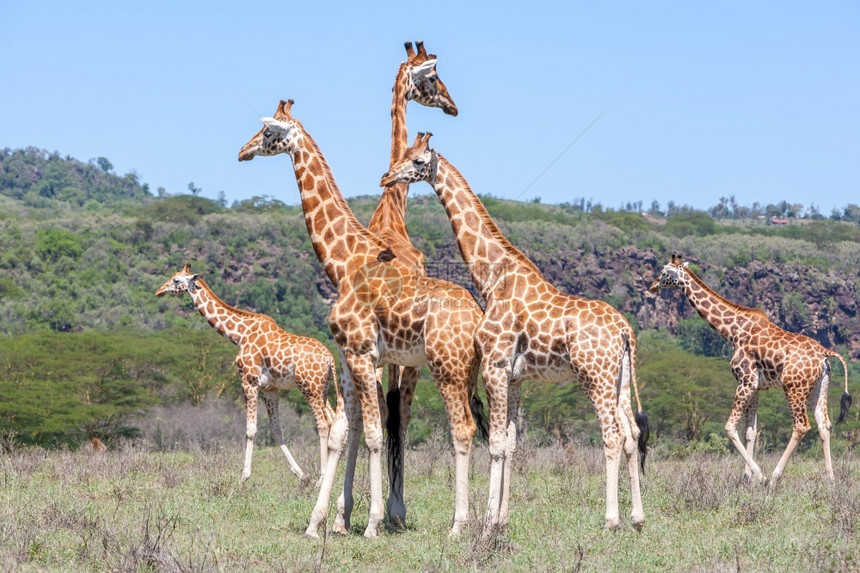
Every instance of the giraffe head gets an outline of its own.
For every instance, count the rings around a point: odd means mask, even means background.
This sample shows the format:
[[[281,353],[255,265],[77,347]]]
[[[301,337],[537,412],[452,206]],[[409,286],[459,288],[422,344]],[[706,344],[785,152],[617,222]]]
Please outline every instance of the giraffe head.
[[[652,292],[657,292],[662,289],[674,288],[680,286],[682,281],[682,276],[685,272],[688,262],[682,262],[682,256],[673,254],[668,265],[664,266],[658,279],[653,282],[649,289]]]
[[[294,128],[297,121],[291,117],[291,110],[294,100],[281,100],[273,116],[260,118],[264,125],[242,148],[239,153],[238,161],[246,161],[251,160],[256,156],[271,156],[283,153],[289,153],[292,147],[292,139],[297,132]]]
[[[199,275],[191,273],[190,266],[186,264],[183,269],[177,272],[156,291],[155,295],[160,297],[166,294],[171,294],[180,295],[187,292],[193,292],[197,287],[196,281]]]
[[[405,43],[407,59],[401,66],[406,73],[402,75],[407,83],[406,98],[415,101],[424,106],[441,108],[447,114],[453,116],[458,115],[458,110],[446,87],[438,75],[436,69],[437,58],[435,54],[428,54],[422,42],[418,40],[415,44],[417,51],[413,48],[411,41]]]
[[[433,133],[418,133],[411,147],[406,150],[400,162],[381,177],[380,186],[387,187],[400,183],[413,183],[419,181],[426,181],[432,183],[435,178],[438,162],[438,155],[434,149],[430,148],[429,140]]]

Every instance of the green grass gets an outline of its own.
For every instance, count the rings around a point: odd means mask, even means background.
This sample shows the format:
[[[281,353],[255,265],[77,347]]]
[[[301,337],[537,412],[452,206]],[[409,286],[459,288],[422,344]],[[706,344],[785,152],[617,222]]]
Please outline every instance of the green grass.
[[[32,449],[6,451],[0,458],[0,566],[3,570],[142,571],[297,571],[301,570],[354,571],[566,570],[715,571],[857,570],[860,565],[856,518],[860,509],[860,465],[849,452],[835,458],[836,484],[823,478],[823,462],[815,447],[792,460],[782,481],[773,488],[746,485],[742,479],[743,463],[738,455],[697,454],[683,459],[661,459],[659,449],[650,460],[642,488],[647,520],[641,535],[629,525],[630,500],[626,477],[621,479],[622,531],[604,531],[604,465],[601,449],[584,446],[523,447],[514,467],[511,522],[506,534],[482,542],[478,525],[486,502],[488,460],[485,446],[477,446],[470,487],[472,527],[456,540],[446,536],[453,510],[453,459],[446,441],[437,439],[407,453],[406,491],[409,527],[403,534],[385,532],[376,540],[361,536],[367,518],[368,486],[365,455],[359,461],[351,536],[314,541],[302,537],[316,495],[315,487],[301,488],[276,448],[257,448],[251,480],[240,484],[242,450],[239,441],[187,452],[150,452],[145,446],[129,444],[103,454]],[[289,443],[303,468],[315,468],[315,441],[301,440]],[[765,471],[774,467],[776,456],[767,454],[762,461]]]

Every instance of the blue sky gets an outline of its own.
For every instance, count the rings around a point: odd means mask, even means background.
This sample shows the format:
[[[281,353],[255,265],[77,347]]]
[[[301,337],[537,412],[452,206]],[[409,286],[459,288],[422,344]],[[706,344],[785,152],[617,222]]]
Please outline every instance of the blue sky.
[[[733,194],[740,204],[788,202],[815,205],[825,214],[860,197],[860,6],[853,2],[588,3],[510,2],[289,3],[285,2],[59,2],[34,0],[0,3],[0,147],[35,146],[83,160],[106,156],[120,175],[134,170],[142,181],[173,194],[186,193],[190,181],[214,199],[222,190],[229,201],[265,194],[295,205],[299,195],[286,157],[238,163],[238,150],[260,126],[258,116],[272,114],[279,98],[295,98],[294,114],[321,145],[345,196],[378,194],[378,179],[388,166],[391,88],[406,40],[422,39],[439,56],[438,70],[461,111],[456,119],[411,103],[407,113],[410,132],[433,130],[435,147],[462,171],[476,191],[506,198],[556,203],[584,197],[612,208],[629,201],[672,201],[704,209]],[[427,184],[417,184],[412,193],[431,193]]]

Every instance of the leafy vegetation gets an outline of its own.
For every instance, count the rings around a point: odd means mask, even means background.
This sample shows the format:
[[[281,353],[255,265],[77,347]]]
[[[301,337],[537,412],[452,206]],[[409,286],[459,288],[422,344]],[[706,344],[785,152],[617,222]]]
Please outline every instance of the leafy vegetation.
[[[84,162],[33,148],[0,151],[0,431],[15,431],[17,441],[46,446],[73,446],[93,435],[109,441],[136,434],[140,412],[184,403],[201,404],[212,398],[238,399],[238,384],[232,365],[235,348],[217,335],[193,309],[189,299],[155,299],[153,291],[182,265],[189,262],[227,303],[271,315],[284,329],[330,342],[328,308],[336,295],[314,256],[299,206],[270,197],[254,197],[231,205],[199,196],[200,189],[189,183],[190,194],[171,196],[159,188],[154,195],[136,174],[117,175],[106,157]],[[731,349],[690,309],[679,292],[654,298],[645,291],[672,251],[693,259],[706,282],[737,303],[763,308],[779,325],[807,334],[855,359],[859,358],[860,227],[854,217],[860,210],[853,204],[825,219],[816,210],[785,204],[745,208],[729,198],[708,213],[670,203],[664,212],[655,201],[645,216],[640,202],[617,211],[579,199],[562,205],[515,202],[487,196],[482,198],[505,234],[539,265],[548,280],[566,292],[606,300],[621,310],[639,332],[639,372],[645,406],[656,426],[655,437],[682,453],[693,447],[717,450],[735,387],[726,359]],[[526,386],[523,407],[530,437],[542,443],[561,438],[599,442],[597,424],[579,387]],[[414,244],[427,255],[429,273],[471,287],[440,203],[433,194],[410,198],[408,222]],[[429,440],[447,423],[433,384],[419,384],[410,436],[414,444]],[[762,398],[759,416],[766,448],[782,448],[791,429],[783,395],[772,391]],[[367,222],[379,198],[365,195],[348,201],[360,220]],[[855,412],[839,434],[857,443],[859,423]],[[767,225],[767,217],[792,217],[789,225]],[[851,363],[851,387],[858,388],[860,370]],[[302,399],[293,392],[288,399],[301,411]],[[831,401],[837,400],[840,384],[833,383]],[[810,437],[802,447],[815,447]]]

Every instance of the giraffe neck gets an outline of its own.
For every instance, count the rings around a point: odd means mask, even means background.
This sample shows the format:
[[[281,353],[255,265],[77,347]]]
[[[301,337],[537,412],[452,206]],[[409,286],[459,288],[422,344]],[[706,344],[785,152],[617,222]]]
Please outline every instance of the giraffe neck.
[[[743,307],[729,301],[719,295],[705,284],[698,276],[688,269],[684,267],[681,277],[681,284],[690,303],[699,315],[719,334],[727,340],[733,343],[737,340],[740,328],[746,321],[738,319],[744,315],[755,310]]]
[[[391,120],[392,118],[391,142],[390,163],[389,168],[393,168],[400,160],[409,144],[406,120],[406,110],[409,97],[409,88],[410,80],[407,66],[404,62],[399,69],[392,91]]]
[[[316,143],[296,120],[296,136],[291,138],[288,151],[291,157],[300,194],[306,224],[314,250],[328,277],[336,287],[347,278],[347,263],[354,255],[374,256],[388,247],[385,243],[361,225],[351,210],[338,188],[328,164]]]
[[[197,288],[189,292],[198,311],[217,332],[227,338],[238,346],[245,333],[246,327],[245,321],[254,314],[231,306],[220,299],[203,280],[198,278],[196,282]]]
[[[468,267],[474,283],[485,300],[489,300],[494,289],[502,283],[507,273],[530,274],[536,282],[544,280],[540,272],[534,264],[505,238],[478,197],[474,193],[461,173],[443,157],[439,155],[435,177],[431,182],[449,217],[462,256]]]
[[[411,244],[405,219],[409,184],[397,184],[383,189],[381,199],[367,226],[370,231],[394,244],[398,253],[414,260],[407,261],[423,268],[423,258]],[[390,166],[393,167],[401,158],[408,146],[408,137],[406,125],[406,109],[408,101],[409,79],[407,66],[404,62],[400,67],[394,84],[391,111],[392,124]]]

